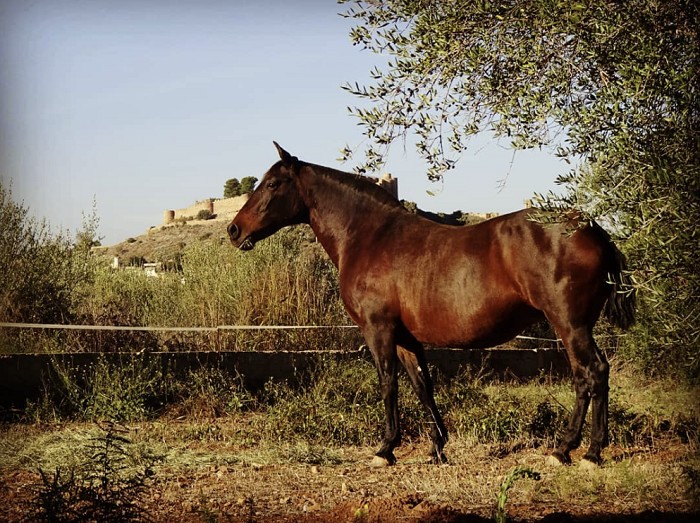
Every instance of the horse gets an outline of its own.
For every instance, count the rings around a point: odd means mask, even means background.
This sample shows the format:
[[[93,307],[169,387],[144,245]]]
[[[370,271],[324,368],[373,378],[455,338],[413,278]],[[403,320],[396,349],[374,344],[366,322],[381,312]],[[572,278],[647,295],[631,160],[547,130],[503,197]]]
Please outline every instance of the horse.
[[[565,434],[546,460],[556,464],[571,464],[570,452],[581,445],[582,429],[588,408],[592,402],[590,445],[581,463],[592,467],[601,463],[601,451],[608,443],[609,363],[592,336],[593,327],[603,312],[613,325],[626,329],[634,322],[635,305],[633,292],[623,292],[628,283],[624,257],[601,227],[571,211],[563,222],[545,226],[534,221],[532,208],[507,214],[470,226],[443,225],[407,211],[397,199],[368,178],[301,161],[274,142],[280,159],[270,168],[226,229],[234,247],[247,251],[286,225],[308,223],[339,272],[340,296],[351,319],[359,326],[374,360],[385,410],[385,431],[382,443],[370,465],[387,466],[397,462],[393,452],[401,440],[398,406],[398,365],[402,363],[431,425],[431,462],[445,463],[444,448],[449,436],[434,399],[433,384],[426,361],[424,344],[465,349],[490,347],[509,341],[533,323],[548,319],[563,342],[572,370],[576,400]]]

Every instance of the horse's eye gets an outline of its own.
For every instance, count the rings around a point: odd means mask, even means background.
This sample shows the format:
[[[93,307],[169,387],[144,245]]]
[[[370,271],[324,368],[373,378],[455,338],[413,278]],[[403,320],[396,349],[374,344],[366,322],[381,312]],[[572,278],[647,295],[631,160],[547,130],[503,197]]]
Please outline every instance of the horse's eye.
[[[271,189],[273,190],[278,188],[280,184],[280,182],[276,180],[272,180],[267,183],[267,188]]]

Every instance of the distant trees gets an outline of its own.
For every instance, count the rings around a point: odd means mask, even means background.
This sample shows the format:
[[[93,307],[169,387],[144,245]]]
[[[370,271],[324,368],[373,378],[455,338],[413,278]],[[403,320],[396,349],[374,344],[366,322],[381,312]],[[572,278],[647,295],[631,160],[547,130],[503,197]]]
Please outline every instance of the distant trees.
[[[256,177],[249,176],[242,178],[240,188],[241,190],[241,194],[248,194],[254,192],[255,186],[258,181]]]
[[[240,181],[236,178],[233,178],[226,181],[224,187],[224,198],[229,198],[253,192],[258,179],[252,176],[243,177]]]
[[[237,178],[233,178],[226,181],[224,187],[224,192],[223,194],[224,198],[228,198],[238,196],[240,195],[240,182]]]

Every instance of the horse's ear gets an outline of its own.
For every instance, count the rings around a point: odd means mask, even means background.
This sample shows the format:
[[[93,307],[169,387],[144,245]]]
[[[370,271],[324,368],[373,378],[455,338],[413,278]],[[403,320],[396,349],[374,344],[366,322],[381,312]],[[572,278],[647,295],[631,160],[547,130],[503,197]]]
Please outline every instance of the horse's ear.
[[[292,156],[277,143],[278,142],[272,141],[277,150],[281,160],[284,166],[290,168],[297,160],[297,158]]]

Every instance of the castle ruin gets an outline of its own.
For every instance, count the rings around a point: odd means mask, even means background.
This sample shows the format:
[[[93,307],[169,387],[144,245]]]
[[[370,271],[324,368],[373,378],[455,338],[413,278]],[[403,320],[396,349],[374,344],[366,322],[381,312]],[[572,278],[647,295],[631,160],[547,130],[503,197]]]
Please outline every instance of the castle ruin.
[[[162,225],[168,225],[174,223],[179,220],[195,220],[201,211],[206,211],[214,220],[230,220],[243,206],[249,197],[249,193],[244,195],[228,198],[217,199],[211,198],[199,201],[188,207],[174,210],[165,210],[163,214],[163,221]]]

